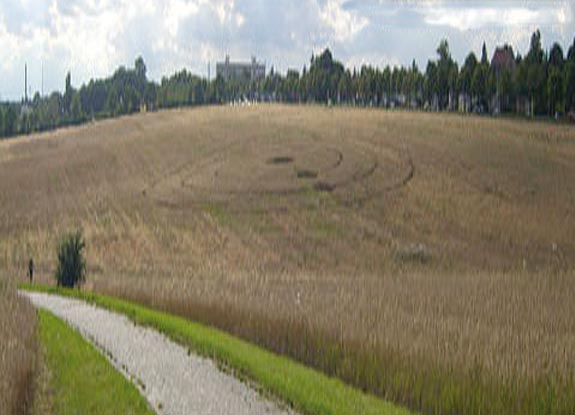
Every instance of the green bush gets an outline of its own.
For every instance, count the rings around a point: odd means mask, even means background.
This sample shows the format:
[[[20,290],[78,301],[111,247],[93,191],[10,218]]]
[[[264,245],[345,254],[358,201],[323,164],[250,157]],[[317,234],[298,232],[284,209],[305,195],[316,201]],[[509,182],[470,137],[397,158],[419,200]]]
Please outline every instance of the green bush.
[[[76,285],[84,281],[85,277],[86,265],[83,255],[83,251],[85,247],[85,243],[81,231],[78,231],[65,235],[58,245],[57,253],[58,259],[58,264],[55,276],[57,281],[58,286],[62,286],[72,288]]]

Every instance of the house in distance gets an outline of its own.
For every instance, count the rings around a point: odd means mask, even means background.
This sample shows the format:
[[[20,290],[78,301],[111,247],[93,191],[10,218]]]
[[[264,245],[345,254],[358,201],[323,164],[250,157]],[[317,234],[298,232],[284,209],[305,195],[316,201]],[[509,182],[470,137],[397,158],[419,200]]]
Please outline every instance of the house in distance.
[[[497,47],[491,61],[491,68],[495,78],[496,91],[493,97],[491,106],[494,114],[499,114],[503,111],[509,111],[512,105],[511,101],[510,92],[512,81],[512,77],[517,66],[514,53],[512,47],[506,44],[502,47]],[[528,112],[529,101],[525,102],[518,97],[516,104],[518,112]],[[524,109],[525,105],[527,105],[527,109]]]
[[[226,55],[225,61],[216,63],[216,75],[226,81],[259,81],[265,78],[265,64],[257,62],[255,57],[252,57],[251,62],[234,62],[230,61],[229,55]]]

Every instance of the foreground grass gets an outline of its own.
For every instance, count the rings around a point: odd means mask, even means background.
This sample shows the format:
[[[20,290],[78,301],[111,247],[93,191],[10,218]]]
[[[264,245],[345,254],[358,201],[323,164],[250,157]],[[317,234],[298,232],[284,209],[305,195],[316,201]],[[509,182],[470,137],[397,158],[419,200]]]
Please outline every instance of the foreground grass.
[[[174,340],[191,348],[201,354],[213,358],[241,376],[257,382],[263,389],[305,414],[316,415],[356,414],[393,415],[408,415],[409,411],[355,389],[335,378],[331,378],[284,357],[278,356],[218,330],[195,323],[182,318],[149,309],[129,302],[106,296],[80,291],[61,289],[51,287],[22,285],[23,289],[44,292],[78,298],[119,313],[124,314],[137,323],[156,328]],[[67,373],[61,379],[91,378],[81,363],[85,358],[74,356],[79,359],[74,361],[63,354],[53,358],[57,360],[56,367],[63,366],[66,371],[78,370],[77,373]],[[41,319],[42,326],[47,322],[51,325],[57,326],[58,321],[53,317],[42,312]],[[96,384],[83,387],[86,392],[106,391],[101,385]],[[56,341],[54,329],[46,340],[50,343]],[[110,413],[133,413],[115,410]],[[78,336],[69,341],[82,341]],[[63,390],[67,390],[65,384]]]
[[[0,415],[18,415],[27,413],[31,407],[33,391],[32,387],[36,363],[36,317],[33,307],[24,299],[16,295],[15,287],[0,275]]]
[[[134,415],[138,414],[149,415],[153,414],[146,402],[133,385],[114,369],[104,356],[82,338],[79,334],[49,312],[39,310],[40,337],[45,349],[45,357],[52,381],[54,409],[54,413],[61,415],[74,414],[112,415],[119,414]]]

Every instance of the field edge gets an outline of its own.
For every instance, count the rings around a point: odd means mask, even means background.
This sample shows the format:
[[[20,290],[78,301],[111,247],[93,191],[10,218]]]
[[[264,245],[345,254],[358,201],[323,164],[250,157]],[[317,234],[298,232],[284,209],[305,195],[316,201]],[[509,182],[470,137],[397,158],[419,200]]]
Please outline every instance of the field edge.
[[[382,415],[408,415],[416,413],[352,387],[337,379],[326,375],[283,356],[278,355],[217,329],[163,312],[158,311],[124,300],[91,292],[67,289],[44,285],[19,284],[19,289],[58,295],[79,299],[103,308],[125,315],[134,322],[146,326],[155,328],[176,342],[190,348],[200,355],[211,358],[224,368],[231,371],[241,379],[254,382],[260,392],[278,399],[295,410],[307,415],[365,414]]]
[[[50,374],[51,385],[50,389],[52,408],[55,412],[63,414],[73,414],[80,413],[98,415],[121,413],[127,413],[135,415],[151,415],[155,414],[149,403],[133,382],[128,379],[114,367],[101,350],[94,345],[75,329],[60,318],[49,311],[40,308],[37,310],[39,323],[39,338],[44,349],[45,363]],[[105,389],[97,389],[101,385],[106,385]]]

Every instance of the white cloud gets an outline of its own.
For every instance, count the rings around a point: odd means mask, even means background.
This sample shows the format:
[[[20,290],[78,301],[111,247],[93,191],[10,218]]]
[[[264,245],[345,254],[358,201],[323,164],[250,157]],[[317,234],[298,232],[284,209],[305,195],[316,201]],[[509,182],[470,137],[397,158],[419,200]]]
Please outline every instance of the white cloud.
[[[426,23],[430,25],[439,25],[452,27],[462,31],[480,29],[487,26],[492,27],[499,27],[543,25],[565,25],[567,21],[569,11],[566,4],[537,9],[525,7],[508,7],[504,8],[491,6],[489,7],[468,7],[462,8],[438,6],[428,6],[420,9]]]
[[[173,37],[177,36],[178,30],[181,22],[198,13],[199,7],[197,3],[191,1],[177,0],[169,0],[167,6],[164,10],[165,20],[164,20],[168,33]]]
[[[221,25],[227,24],[231,22],[234,16],[235,0],[220,0],[216,1],[210,3],[215,10],[218,17]]]
[[[330,27],[333,31],[336,41],[343,42],[351,40],[355,35],[369,24],[369,20],[366,16],[361,16],[354,12],[343,8],[344,0],[328,0],[324,6],[320,11],[320,17],[324,24]]]
[[[92,78],[109,76],[119,65],[132,65],[138,54],[144,57],[150,78],[157,80],[185,67],[194,72],[207,75],[207,63],[212,61],[212,76],[215,68],[214,63],[228,53],[234,59],[249,59],[252,54],[281,71],[307,65],[312,54],[330,46],[335,57],[349,65],[374,64],[409,65],[414,57],[423,69],[427,58],[434,57],[440,38],[447,37],[456,57],[460,59],[471,49],[478,52],[484,39],[490,48],[507,41],[523,53],[535,28],[541,28],[546,48],[554,40],[560,41],[566,50],[575,33],[575,2],[569,0],[547,1],[543,0],[466,2],[449,0],[273,0],[0,0],[0,94],[1,98],[20,99],[23,92],[23,67],[27,63],[30,84],[35,91],[41,87],[41,67],[44,67],[44,91],[62,90],[66,72],[71,69],[73,85],[79,86]]]
[[[237,27],[241,27],[244,23],[245,22],[245,18],[241,13],[237,13],[235,19],[236,19],[236,23]]]

